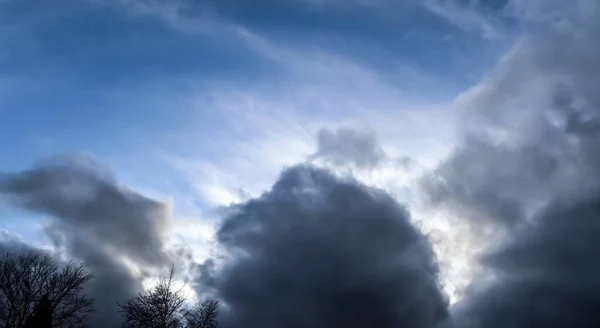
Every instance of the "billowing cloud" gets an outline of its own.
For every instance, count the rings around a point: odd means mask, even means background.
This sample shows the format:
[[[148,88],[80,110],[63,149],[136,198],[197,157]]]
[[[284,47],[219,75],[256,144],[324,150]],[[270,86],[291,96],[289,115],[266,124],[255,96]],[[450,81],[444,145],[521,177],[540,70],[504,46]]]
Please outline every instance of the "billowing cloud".
[[[226,217],[217,234],[218,242],[226,254],[223,261],[207,262],[200,280],[203,292],[210,291],[224,303],[223,321],[224,327],[324,327],[432,327],[447,316],[446,300],[438,288],[437,275],[438,269],[428,240],[411,225],[409,215],[405,209],[382,191],[368,188],[354,181],[340,180],[327,171],[307,166],[295,166],[283,172],[271,190],[259,197],[232,208],[233,213]]]
[[[331,131],[326,129],[321,129],[318,133],[317,140],[318,151],[310,157],[313,159],[321,159],[333,165],[353,165],[359,168],[372,168],[378,165],[386,156],[385,152],[379,145],[374,132],[363,131],[347,128],[340,128],[335,131]]]
[[[504,327],[595,326],[600,319],[598,312],[600,280],[596,261],[600,228],[598,152],[600,148],[599,97],[595,87],[600,83],[600,46],[596,41],[600,28],[600,3],[592,0],[564,1],[528,1],[514,0],[509,7],[516,16],[537,29],[517,42],[489,79],[460,96],[456,105],[462,109],[464,137],[463,143],[426,181],[425,186],[435,204],[444,205],[479,225],[506,228],[494,230],[507,232],[498,244],[483,255],[481,262],[487,270],[489,280],[475,282],[466,298],[454,310],[453,323],[460,327]]]
[[[460,96],[456,105],[463,110],[464,143],[449,160],[445,161],[434,174],[436,180],[432,180],[434,200],[441,203],[451,203],[455,201],[461,206],[477,207],[480,217],[491,217],[505,221],[520,221],[558,194],[573,192],[583,186],[588,187],[596,183],[598,157],[594,150],[597,145],[597,117],[600,100],[593,86],[600,82],[600,48],[593,40],[600,26],[590,15],[598,11],[594,1],[576,1],[573,6],[562,5],[551,0],[558,9],[553,12],[561,19],[559,25],[547,23],[550,27],[524,38],[518,42],[489,79]],[[519,1],[514,1],[513,8],[527,7]],[[540,14],[536,18],[541,19],[544,15]]]
[[[34,168],[10,175],[0,181],[0,192],[7,196],[9,202],[24,208],[52,215],[68,226],[72,226],[80,233],[85,233],[106,243],[139,261],[150,263],[159,263],[165,259],[162,243],[167,227],[167,208],[162,204],[123,188],[107,172],[103,172],[86,157],[57,157],[44,162]]]
[[[454,317],[454,323],[461,327],[465,324],[470,324],[474,327],[543,327],[556,326],[564,327],[571,326],[575,327],[594,326],[600,321],[598,310],[600,290],[600,267],[597,261],[600,247],[597,236],[600,232],[600,208],[598,195],[571,203],[555,202],[533,219],[534,223],[523,226],[512,233],[510,238],[483,258],[483,263],[497,277],[483,287],[474,291]]]
[[[543,199],[549,191],[546,184],[559,167],[558,159],[542,146],[536,145],[518,145],[514,147],[494,144],[485,140],[472,138],[465,141],[463,145],[454,152],[449,159],[443,162],[424,182],[424,186],[428,193],[433,204],[448,206],[460,215],[469,217],[477,221],[491,220],[497,223],[509,226],[524,219],[526,212],[524,197]]]
[[[88,291],[90,295],[97,298],[95,313],[92,315],[93,327],[118,326],[119,320],[115,302],[135,295],[141,288],[140,278],[134,275],[122,259],[126,258],[141,266],[160,266],[167,263],[168,257],[164,251],[164,242],[168,221],[168,208],[163,204],[140,195],[119,185],[110,174],[88,158],[83,156],[65,156],[54,158],[41,162],[33,168],[17,173],[4,174],[0,182],[0,193],[8,204],[52,216],[51,225],[45,230],[59,249],[65,249],[70,256],[85,262],[97,277],[90,283]]]

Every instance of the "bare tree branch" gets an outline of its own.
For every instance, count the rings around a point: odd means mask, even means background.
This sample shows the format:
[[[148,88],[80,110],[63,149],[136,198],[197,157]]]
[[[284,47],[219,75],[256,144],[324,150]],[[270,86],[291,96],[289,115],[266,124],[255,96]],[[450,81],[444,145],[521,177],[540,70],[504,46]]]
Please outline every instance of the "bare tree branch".
[[[92,311],[93,299],[88,298],[83,292],[83,285],[95,277],[87,272],[84,265],[77,265],[71,262],[63,267],[58,267],[50,256],[37,253],[16,254],[3,251],[0,255],[0,328],[19,328],[24,326],[27,319],[32,317],[41,300],[47,300],[52,320],[51,328],[76,327],[81,326],[87,318],[88,314]]]
[[[186,312],[185,316],[187,324],[187,328],[220,328],[217,320],[219,312],[218,307],[219,306],[218,301],[208,300],[201,303],[199,302],[190,310]]]
[[[186,300],[180,289],[175,290],[174,281],[174,268],[171,268],[170,275],[160,277],[159,283],[145,294],[141,294],[123,304],[118,304],[122,315],[124,319],[124,328],[181,328],[185,327],[183,309]]]

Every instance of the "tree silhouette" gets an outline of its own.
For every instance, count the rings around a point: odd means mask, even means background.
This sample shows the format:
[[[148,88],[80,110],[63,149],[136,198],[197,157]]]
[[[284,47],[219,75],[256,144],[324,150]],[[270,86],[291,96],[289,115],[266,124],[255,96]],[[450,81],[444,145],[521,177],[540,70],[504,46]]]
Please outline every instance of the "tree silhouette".
[[[217,319],[219,311],[218,310],[218,301],[211,300],[207,300],[201,303],[199,301],[192,309],[186,312],[185,316],[188,328],[218,328],[219,326]]]
[[[180,328],[185,327],[185,320],[183,312],[186,299],[181,291],[175,289],[174,282],[174,268],[171,268],[169,275],[161,277],[157,285],[144,294],[140,294],[123,304],[118,304],[122,316],[124,320],[123,328]]]
[[[93,300],[87,297],[83,292],[84,285],[95,277],[87,272],[84,265],[77,265],[72,262],[60,267],[56,265],[51,257],[47,255],[33,252],[20,254],[8,252],[0,252],[0,328],[21,328],[26,326],[59,328],[76,327],[83,324],[92,310]]]
[[[29,316],[24,325],[24,328],[52,328],[52,303],[49,298],[49,294],[44,294],[40,300],[37,304],[33,313]]]

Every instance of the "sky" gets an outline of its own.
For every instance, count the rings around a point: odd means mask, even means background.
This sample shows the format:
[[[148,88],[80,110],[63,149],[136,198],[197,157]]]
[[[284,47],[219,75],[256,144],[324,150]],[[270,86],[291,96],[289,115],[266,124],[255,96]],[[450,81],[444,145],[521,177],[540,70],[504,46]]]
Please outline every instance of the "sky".
[[[297,1],[266,1],[261,5],[242,1],[172,2],[134,1],[63,1],[52,5],[39,1],[9,1],[2,4],[1,109],[0,149],[6,154],[0,164],[2,171],[18,171],[55,154],[84,153],[94,157],[128,185],[174,203],[175,217],[184,222],[201,220],[214,207],[238,200],[241,189],[255,196],[266,189],[284,166],[301,162],[316,151],[318,130],[345,127],[372,131],[394,157],[409,156],[430,165],[448,151],[453,135],[453,116],[450,104],[456,93],[475,83],[496,60],[512,38],[509,27],[499,23],[493,32],[486,32],[487,20],[464,26],[447,17],[453,11],[475,16],[459,3],[438,4],[348,3]],[[14,219],[30,215],[3,208],[2,225],[12,232],[35,239],[31,225]],[[499,11],[501,4],[479,4],[481,12]]]
[[[520,303],[505,301],[520,291],[523,301],[550,294],[548,306],[564,309],[552,320],[571,320],[574,312],[561,306],[571,271],[558,278],[539,273],[553,271],[558,249],[576,258],[590,255],[576,247],[559,246],[565,239],[539,232],[570,230],[575,237],[596,225],[591,204],[599,181],[595,171],[595,112],[600,102],[593,89],[600,72],[600,50],[594,40],[600,8],[594,0],[398,0],[203,0],[1,0],[0,9],[0,240],[7,245],[22,243],[86,262],[103,277],[89,290],[111,300],[133,295],[173,261],[181,266],[181,281],[192,296],[212,295],[224,302],[226,327],[240,327],[244,322],[263,327],[291,326],[340,327],[352,322],[383,326],[433,327],[441,323],[466,327],[462,318],[488,324],[507,313],[514,327],[551,322],[544,308],[526,314]],[[366,318],[333,318],[324,308],[351,314],[359,304],[339,304],[349,287],[323,271],[344,275],[342,270],[312,264],[329,262],[352,271],[359,263],[374,269],[349,275],[348,283],[362,284],[360,296],[375,300]],[[323,283],[341,292],[316,301],[297,285],[319,286]],[[569,217],[586,212],[582,222],[558,229],[554,213]],[[294,300],[281,305],[283,296],[273,291],[288,283]],[[314,317],[300,319],[291,308],[314,308]],[[267,320],[257,314],[277,308],[278,317]],[[413,309],[416,319],[395,312],[397,307]],[[415,257],[397,265],[395,255],[403,252]],[[288,278],[314,265],[302,280]],[[99,304],[102,311],[110,312],[113,301]],[[591,271],[583,260],[573,270]],[[397,293],[370,291],[389,287]],[[263,277],[268,272],[280,272],[269,280]],[[283,253],[303,260],[286,261]],[[371,216],[377,227],[363,222]],[[117,324],[97,321],[98,327]],[[581,321],[593,318],[579,313]]]

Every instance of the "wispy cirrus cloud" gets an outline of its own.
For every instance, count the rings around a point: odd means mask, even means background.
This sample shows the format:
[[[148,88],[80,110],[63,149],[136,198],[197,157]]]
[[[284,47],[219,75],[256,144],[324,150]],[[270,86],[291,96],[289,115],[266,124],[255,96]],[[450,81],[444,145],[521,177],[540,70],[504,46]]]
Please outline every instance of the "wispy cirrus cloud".
[[[485,39],[490,40],[500,38],[506,29],[501,15],[497,15],[508,5],[509,1],[505,0],[493,1],[468,1],[446,0],[425,0],[421,2],[427,9],[445,19],[449,22],[468,32],[476,33]],[[492,14],[488,13],[492,10]]]

